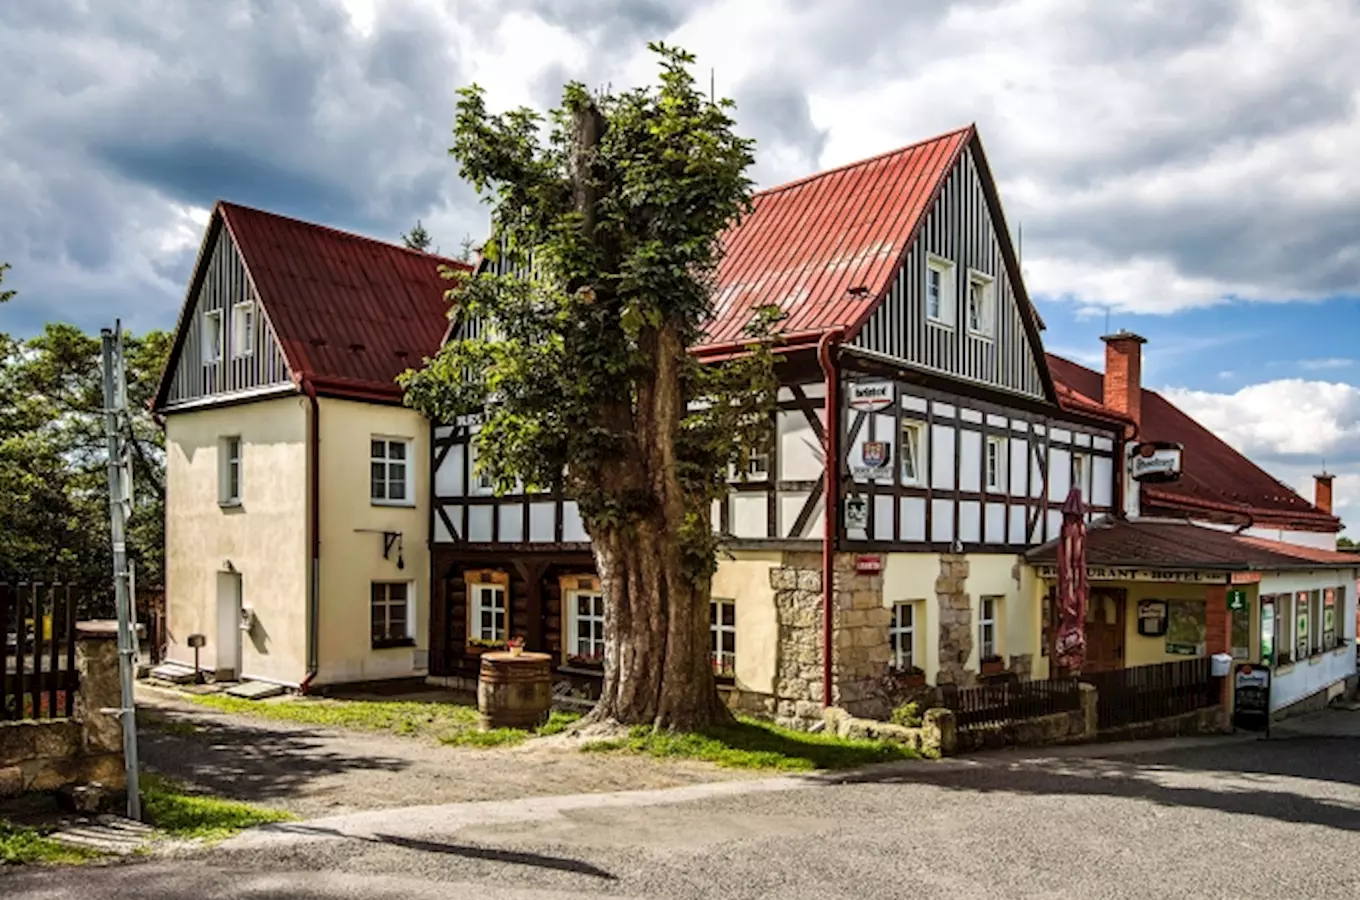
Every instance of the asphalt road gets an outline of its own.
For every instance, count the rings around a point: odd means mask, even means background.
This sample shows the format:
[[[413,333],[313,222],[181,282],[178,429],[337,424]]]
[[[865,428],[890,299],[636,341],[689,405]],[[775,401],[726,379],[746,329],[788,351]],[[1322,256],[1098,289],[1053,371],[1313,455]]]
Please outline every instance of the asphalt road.
[[[0,895],[9,898],[324,898],[545,898],[549,897],[724,898],[1125,898],[1360,897],[1360,729],[1344,728],[1340,736],[1192,741],[1022,754],[896,765],[848,778],[792,778],[724,783],[648,793],[582,796],[374,811],[249,832],[213,850],[183,859],[0,875]]]

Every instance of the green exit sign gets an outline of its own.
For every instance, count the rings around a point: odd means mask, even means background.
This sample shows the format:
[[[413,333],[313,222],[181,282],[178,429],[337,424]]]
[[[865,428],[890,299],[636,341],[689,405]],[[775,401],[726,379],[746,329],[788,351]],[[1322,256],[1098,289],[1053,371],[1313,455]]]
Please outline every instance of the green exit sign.
[[[1248,606],[1246,591],[1241,590],[1229,590],[1227,593],[1227,608],[1233,612],[1239,612],[1247,610]]]

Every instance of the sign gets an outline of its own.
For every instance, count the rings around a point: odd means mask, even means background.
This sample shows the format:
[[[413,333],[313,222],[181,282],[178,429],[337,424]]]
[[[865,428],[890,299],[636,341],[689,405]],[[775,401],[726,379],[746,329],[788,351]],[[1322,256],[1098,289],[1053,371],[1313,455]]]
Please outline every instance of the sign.
[[[1182,447],[1178,444],[1162,441],[1147,441],[1139,444],[1134,447],[1130,456],[1129,465],[1131,477],[1137,481],[1147,483],[1160,483],[1177,481],[1180,477],[1182,469]]]
[[[1165,649],[1166,653],[1173,655],[1194,656],[1201,656],[1200,645],[1194,643],[1174,642],[1168,641],[1165,645]]]
[[[850,468],[852,476],[857,479],[889,478],[892,474],[889,466],[891,459],[891,443],[883,440],[866,440],[860,444],[860,460],[851,460]]]
[[[1267,667],[1273,667],[1275,660],[1274,638],[1275,634],[1275,619],[1274,600],[1269,598],[1261,598],[1260,627],[1261,663]]]
[[[1173,570],[1152,570],[1095,566],[1087,566],[1087,580],[1092,581],[1159,582],[1197,584],[1223,584],[1224,574]],[[1052,580],[1057,578],[1057,566],[1047,565],[1034,566],[1039,577]]]
[[[882,572],[883,565],[881,556],[876,554],[865,554],[856,556],[856,572],[859,574],[877,574]]]
[[[1230,590],[1226,592],[1228,610],[1232,612],[1244,612],[1248,608],[1246,591],[1241,590]]]
[[[1230,575],[1229,583],[1234,585],[1257,584],[1261,582],[1263,575],[1259,572],[1235,572]]]
[[[858,529],[862,530],[868,528],[868,509],[867,502],[861,497],[848,497],[845,502],[845,525],[847,530]]]
[[[851,409],[869,412],[882,410],[891,406],[894,394],[893,383],[885,381],[851,383],[848,404]]]
[[[1165,601],[1159,600],[1141,600],[1138,606],[1138,633],[1143,636],[1152,637],[1160,637],[1166,634],[1167,626],[1167,605]]]
[[[1238,666],[1234,678],[1234,701],[1233,726],[1254,731],[1269,731],[1271,673],[1268,668],[1247,663]]]

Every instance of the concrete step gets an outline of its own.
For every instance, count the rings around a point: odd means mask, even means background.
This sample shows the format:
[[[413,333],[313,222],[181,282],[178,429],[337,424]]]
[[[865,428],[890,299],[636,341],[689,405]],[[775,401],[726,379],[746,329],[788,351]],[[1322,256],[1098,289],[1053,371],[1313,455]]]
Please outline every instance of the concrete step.
[[[174,684],[185,684],[193,682],[195,673],[192,668],[171,662],[162,664],[151,670],[150,675],[154,678]]]
[[[69,846],[90,849],[110,855],[125,856],[136,852],[149,845],[155,838],[155,831],[151,826],[116,815],[100,815],[68,824],[47,836]]]
[[[227,689],[224,693],[231,696],[247,699],[258,700],[281,695],[285,692],[285,688],[279,685],[258,681],[247,681],[235,685]]]

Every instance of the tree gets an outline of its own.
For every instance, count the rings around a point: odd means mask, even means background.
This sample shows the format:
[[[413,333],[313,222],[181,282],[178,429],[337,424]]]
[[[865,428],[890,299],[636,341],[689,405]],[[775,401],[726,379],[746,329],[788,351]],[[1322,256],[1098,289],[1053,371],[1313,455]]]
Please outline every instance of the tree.
[[[606,656],[601,699],[582,726],[593,731],[634,724],[693,730],[731,719],[715,688],[709,632],[709,591],[717,547],[709,514],[714,500],[726,495],[728,468],[768,437],[776,386],[773,351],[764,340],[777,313],[769,309],[752,310],[749,352],[729,364],[702,366],[691,353],[714,309],[711,287],[721,252],[720,235],[749,209],[753,142],[735,135],[727,100],[714,104],[694,87],[688,53],[653,43],[661,67],[660,85],[592,96],[578,83],[567,84],[545,135],[541,118],[528,108],[491,115],[477,85],[460,91],[452,151],[462,174],[492,205],[492,235],[483,252],[519,275],[449,273],[455,317],[481,319],[492,339],[455,338],[422,370],[402,376],[408,403],[441,422],[476,414],[479,467],[504,492],[520,481],[531,490],[557,487],[579,504],[606,598]]]
[[[0,263],[0,303],[7,302],[16,296],[16,292],[12,290],[4,290],[2,286],[4,279],[4,273],[12,267],[7,263]]]
[[[432,238],[423,226],[422,222],[418,219],[412,230],[401,237],[406,248],[426,253],[432,242]]]
[[[1355,551],[1360,550],[1355,541],[1345,535],[1337,537],[1336,549],[1342,551]]]

